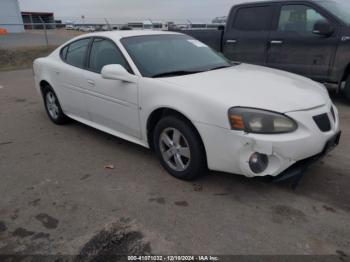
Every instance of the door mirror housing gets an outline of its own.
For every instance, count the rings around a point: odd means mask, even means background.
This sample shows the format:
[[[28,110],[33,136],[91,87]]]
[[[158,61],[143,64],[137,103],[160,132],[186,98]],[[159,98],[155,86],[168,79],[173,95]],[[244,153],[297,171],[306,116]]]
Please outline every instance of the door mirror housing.
[[[107,65],[102,68],[101,74],[102,78],[107,79],[114,80],[118,80],[130,83],[136,83],[137,81],[137,76],[134,75],[129,73],[124,67],[119,64],[110,64],[112,65]]]
[[[334,29],[332,25],[329,22],[321,20],[317,22],[316,22],[313,29],[313,33],[317,35],[325,36],[329,36],[333,34],[334,33]]]

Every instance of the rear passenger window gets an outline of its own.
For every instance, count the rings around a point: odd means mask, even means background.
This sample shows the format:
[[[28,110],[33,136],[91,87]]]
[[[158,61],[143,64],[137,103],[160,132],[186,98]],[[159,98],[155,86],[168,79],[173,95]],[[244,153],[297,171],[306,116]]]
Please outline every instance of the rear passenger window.
[[[236,14],[236,18],[234,21],[233,27],[236,29],[244,31],[265,31],[270,30],[272,15],[272,10],[270,6],[260,6],[258,7],[246,7],[238,9],[238,10]]]
[[[66,59],[66,55],[68,50],[68,46],[67,46],[63,48],[60,53],[61,57],[65,62]]]
[[[84,67],[85,58],[87,49],[90,41],[90,39],[83,39],[72,43],[72,44],[69,45],[66,56],[66,62],[71,65],[82,68]]]
[[[119,64],[123,66],[127,71],[131,72],[131,71],[127,63],[122,54],[116,46],[116,45],[109,40],[104,39],[100,38],[101,39],[98,38],[94,40],[91,49],[89,65],[89,69],[97,73],[100,73],[102,69],[105,65],[115,64]]]

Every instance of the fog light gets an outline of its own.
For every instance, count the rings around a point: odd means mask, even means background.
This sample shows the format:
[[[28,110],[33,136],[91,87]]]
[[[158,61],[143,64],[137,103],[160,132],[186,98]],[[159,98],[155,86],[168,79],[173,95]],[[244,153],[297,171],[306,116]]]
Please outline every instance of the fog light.
[[[264,154],[261,154],[256,152],[252,154],[249,160],[249,165],[252,171],[257,174],[261,173],[266,170],[266,169],[268,165],[268,156]]]

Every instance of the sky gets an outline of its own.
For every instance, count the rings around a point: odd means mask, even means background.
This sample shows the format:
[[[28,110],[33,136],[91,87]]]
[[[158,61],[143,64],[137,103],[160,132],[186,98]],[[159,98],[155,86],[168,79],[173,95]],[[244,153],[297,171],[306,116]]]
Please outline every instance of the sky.
[[[106,18],[112,23],[132,21],[140,21],[148,19],[166,21],[172,21],[179,22],[189,20],[193,22],[210,22],[214,17],[227,15],[231,6],[236,3],[241,2],[247,2],[247,0],[58,0],[54,1],[50,0],[19,0],[21,11],[37,11],[54,12],[56,19],[61,19],[65,21],[78,20],[83,14],[87,22],[101,22]]]

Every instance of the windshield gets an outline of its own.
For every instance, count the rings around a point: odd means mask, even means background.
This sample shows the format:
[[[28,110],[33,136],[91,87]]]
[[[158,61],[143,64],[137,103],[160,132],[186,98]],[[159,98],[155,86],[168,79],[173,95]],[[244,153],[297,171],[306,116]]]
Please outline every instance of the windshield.
[[[152,35],[131,37],[122,39],[121,41],[124,46],[143,76],[146,77],[160,77],[182,75],[227,67],[231,66],[231,63],[204,44],[188,36],[180,35],[170,34],[168,35]]]
[[[320,1],[316,3],[318,3],[326,9],[332,13],[341,20],[349,25],[350,25],[350,2],[342,0],[333,0],[331,1]]]

